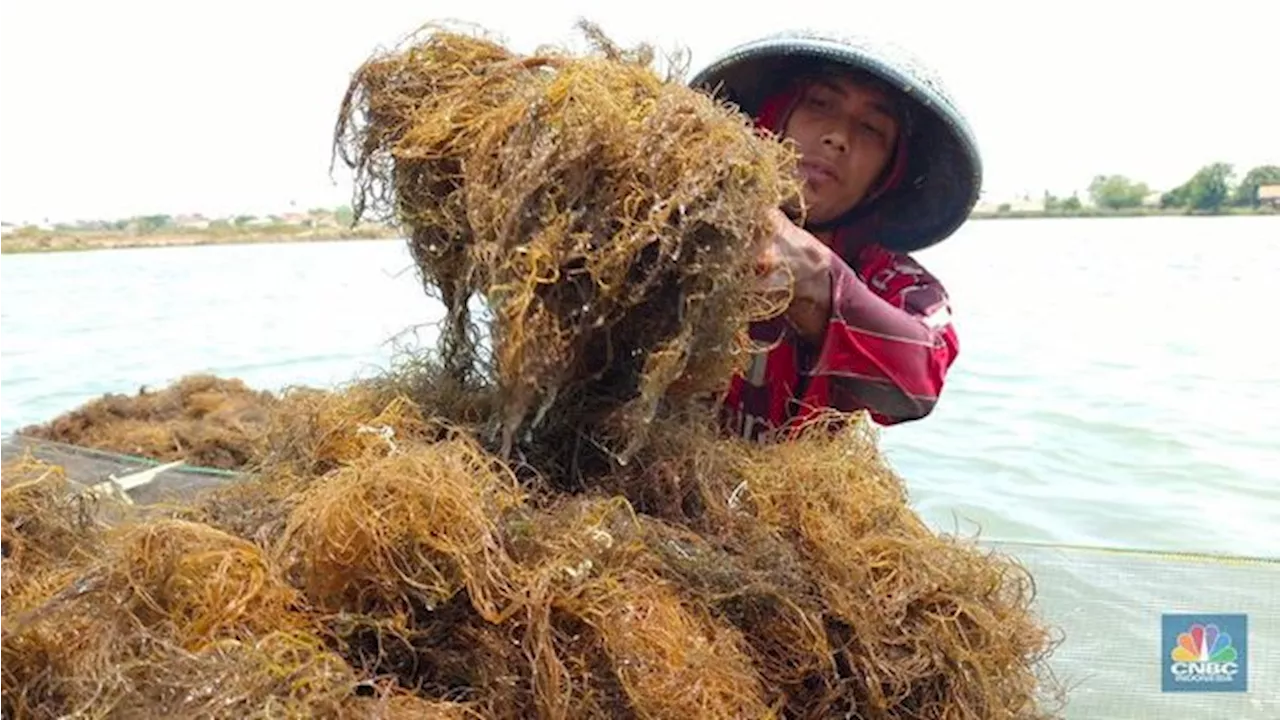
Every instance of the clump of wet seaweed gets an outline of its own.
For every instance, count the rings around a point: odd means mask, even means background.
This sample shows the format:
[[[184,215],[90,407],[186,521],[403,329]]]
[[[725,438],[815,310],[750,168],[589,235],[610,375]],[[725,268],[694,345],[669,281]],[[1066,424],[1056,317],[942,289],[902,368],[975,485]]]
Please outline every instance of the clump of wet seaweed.
[[[1034,586],[1028,573],[1011,559],[981,551],[975,544],[933,532],[910,508],[903,483],[879,455],[872,426],[863,417],[834,434],[819,423],[798,430],[788,443],[760,446],[720,439],[682,426],[664,428],[633,475],[615,475],[612,489],[665,521],[695,530],[700,538],[733,552],[707,555],[716,565],[680,563],[681,554],[666,553],[686,587],[700,587],[756,645],[757,657],[770,686],[785,688],[793,715],[807,717],[853,712],[872,717],[1036,717],[1041,690],[1054,684],[1043,672],[1055,638],[1033,613]]]
[[[94,556],[99,547],[101,526],[97,513],[97,500],[69,482],[62,468],[26,455],[3,465],[4,484],[0,492],[0,544],[3,556],[3,570],[0,574],[0,597],[7,608],[13,596],[24,594],[27,585],[49,581],[50,574]]]
[[[625,460],[643,443],[645,427],[662,407],[688,405],[723,387],[742,357],[748,322],[781,311],[779,300],[757,291],[755,258],[769,231],[768,211],[799,197],[792,151],[780,143],[762,141],[744,117],[654,71],[651,51],[623,52],[587,25],[595,49],[582,56],[551,49],[521,57],[488,37],[436,30],[364,64],[352,79],[337,126],[337,148],[358,179],[355,207],[405,226],[424,282],[444,303],[449,315],[439,347],[445,368],[461,383],[490,367],[498,392],[503,454],[520,442],[531,452],[562,446],[566,437]],[[491,311],[492,363],[482,363],[468,301],[481,296]]]
[[[1033,585],[1017,563],[929,529],[911,510],[903,483],[879,455],[874,430],[862,415],[795,429],[785,441],[756,445],[718,434],[713,393],[736,370],[748,321],[777,309],[750,286],[752,251],[764,233],[762,210],[788,201],[787,150],[726,109],[653,73],[648,49],[623,51],[594,33],[594,50],[583,58],[551,49],[520,57],[489,38],[435,30],[357,71],[338,128],[365,202],[402,222],[427,287],[449,310],[440,346],[393,373],[333,390],[291,389],[267,407],[243,476],[167,508],[88,505],[55,468],[28,460],[4,467],[4,716],[698,718],[1042,718],[1054,715],[1057,688],[1043,670],[1053,638],[1032,611]],[[468,306],[474,296],[494,310],[485,349]]]
[[[462,438],[413,447],[340,469],[305,491],[292,512],[280,543],[287,551],[286,566],[312,601],[332,611],[390,614],[409,612],[416,606],[432,609],[465,589],[477,609],[489,620],[496,621],[503,615],[500,600],[512,593],[503,583],[512,573],[505,565],[499,534],[502,512],[521,503],[523,494],[509,468],[467,439]]]

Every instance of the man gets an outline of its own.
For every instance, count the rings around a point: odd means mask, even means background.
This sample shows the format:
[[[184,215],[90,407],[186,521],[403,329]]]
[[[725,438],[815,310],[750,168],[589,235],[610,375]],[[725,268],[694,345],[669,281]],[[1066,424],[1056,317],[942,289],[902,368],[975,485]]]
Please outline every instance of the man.
[[[945,287],[908,254],[947,239],[966,219],[979,193],[982,171],[976,145],[964,119],[937,80],[924,72],[918,60],[882,46],[788,33],[735,48],[698,74],[690,83],[736,104],[763,128],[796,143],[806,206],[801,226],[774,210],[775,235],[760,260],[763,273],[775,276],[781,267],[793,281],[793,300],[784,317],[752,327],[751,335],[766,347],[734,381],[724,402],[729,431],[757,441],[805,421],[826,408],[846,413],[864,409],[883,426],[921,419],[933,411],[959,347]]]

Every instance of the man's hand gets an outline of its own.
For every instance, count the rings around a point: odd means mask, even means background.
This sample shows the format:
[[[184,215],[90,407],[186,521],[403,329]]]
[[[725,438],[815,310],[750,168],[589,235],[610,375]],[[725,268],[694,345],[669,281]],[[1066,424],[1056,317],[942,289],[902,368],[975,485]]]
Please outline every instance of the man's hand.
[[[767,286],[786,281],[788,268],[793,282],[793,298],[786,315],[803,339],[813,342],[822,339],[831,310],[831,292],[830,271],[834,256],[832,251],[813,235],[792,223],[781,210],[774,209],[769,212],[774,231],[773,236],[766,244],[759,260],[759,269],[766,279]]]

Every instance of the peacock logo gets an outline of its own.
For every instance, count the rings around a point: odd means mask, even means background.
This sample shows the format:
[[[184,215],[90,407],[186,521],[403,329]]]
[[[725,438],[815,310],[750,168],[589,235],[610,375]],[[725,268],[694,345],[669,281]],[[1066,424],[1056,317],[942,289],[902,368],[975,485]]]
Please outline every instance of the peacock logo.
[[[1212,663],[1221,665],[1234,662],[1237,658],[1237,653],[1229,633],[1222,632],[1216,624],[1206,624],[1194,623],[1188,630],[1178,634],[1177,643],[1171,653],[1171,659],[1176,663]]]
[[[1163,613],[1161,619],[1161,687],[1163,692],[1248,692],[1248,619],[1246,614],[1185,614]]]

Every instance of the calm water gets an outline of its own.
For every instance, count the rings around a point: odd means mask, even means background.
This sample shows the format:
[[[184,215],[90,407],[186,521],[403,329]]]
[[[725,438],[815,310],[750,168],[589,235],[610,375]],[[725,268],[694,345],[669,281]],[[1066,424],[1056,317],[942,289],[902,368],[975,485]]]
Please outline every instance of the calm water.
[[[1280,556],[1280,340],[1276,340],[1274,298],[1280,278],[1280,218],[1143,219],[987,221],[970,223],[949,242],[919,256],[952,292],[963,349],[937,412],[923,422],[882,431],[886,451],[907,479],[916,505],[938,527],[997,539],[1097,544],[1166,550]],[[239,377],[257,388],[337,383],[374,370],[387,362],[395,334],[440,316],[425,297],[400,242],[156,249],[2,257],[2,431],[47,419],[105,392],[135,392],[198,370]],[[1268,716],[1280,691],[1277,679],[1276,572],[1263,568],[1230,608],[1251,608],[1252,700],[1231,708],[1231,717]],[[1090,598],[1115,597],[1122,576],[1090,573],[1085,561],[1059,561],[1044,601],[1064,618]],[[1152,658],[1148,667],[1110,678],[1116,687],[1151,687]],[[1155,657],[1156,641],[1147,627],[1132,630],[1138,658]],[[1078,717],[1139,717],[1102,702]],[[1169,708],[1205,707],[1212,718],[1229,706],[1180,701]]]

